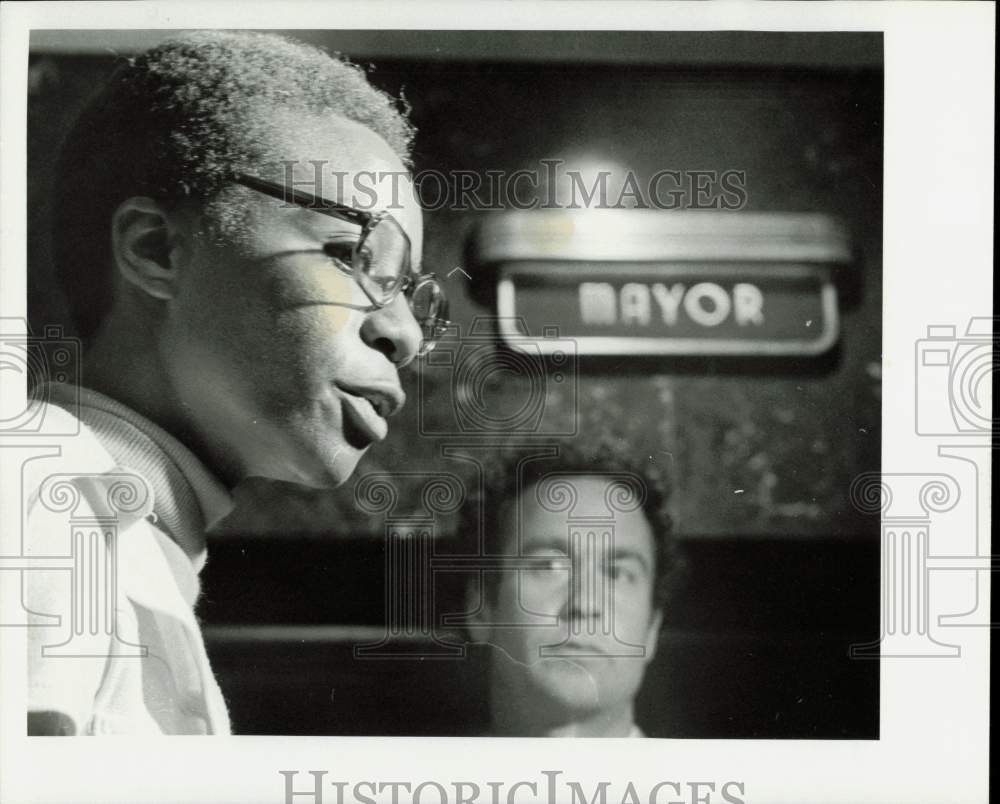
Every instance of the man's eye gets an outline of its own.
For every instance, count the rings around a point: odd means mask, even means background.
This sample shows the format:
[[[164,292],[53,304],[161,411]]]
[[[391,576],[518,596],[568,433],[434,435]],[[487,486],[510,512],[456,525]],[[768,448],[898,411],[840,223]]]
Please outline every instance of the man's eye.
[[[628,584],[634,584],[638,582],[640,578],[640,570],[636,567],[626,563],[611,562],[606,568],[606,573],[610,579]]]
[[[542,554],[533,556],[531,571],[538,573],[546,573],[563,572],[568,570],[570,566],[570,561],[568,557],[560,554],[546,555]]]

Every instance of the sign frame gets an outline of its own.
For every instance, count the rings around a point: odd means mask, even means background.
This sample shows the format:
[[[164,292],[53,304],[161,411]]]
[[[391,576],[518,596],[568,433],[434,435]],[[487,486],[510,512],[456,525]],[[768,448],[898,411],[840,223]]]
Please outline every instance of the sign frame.
[[[601,356],[697,356],[811,357],[826,353],[839,339],[839,313],[836,288],[829,267],[805,263],[781,263],[728,265],[685,263],[650,264],[646,267],[621,265],[622,273],[632,280],[690,277],[695,272],[706,279],[759,278],[771,281],[813,279],[820,281],[820,301],[822,312],[822,328],[818,337],[807,341],[790,339],[674,338],[664,336],[578,335],[560,332],[561,337],[574,339],[578,355]],[[539,263],[510,264],[500,267],[497,286],[498,333],[507,347],[523,352],[524,333],[515,324],[524,317],[516,310],[517,277],[568,279],[584,279],[590,274],[608,277],[615,271],[603,263],[550,264],[539,267]],[[559,348],[557,343],[540,338],[532,342],[535,349],[545,355]]]

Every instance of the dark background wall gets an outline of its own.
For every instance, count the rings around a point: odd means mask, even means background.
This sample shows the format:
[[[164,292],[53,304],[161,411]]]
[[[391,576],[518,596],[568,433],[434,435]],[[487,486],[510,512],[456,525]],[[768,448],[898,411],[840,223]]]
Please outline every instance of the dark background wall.
[[[807,361],[581,360],[575,396],[555,392],[545,401],[554,415],[619,421],[629,443],[667,465],[673,482],[672,509],[692,565],[684,592],[668,612],[664,640],[641,696],[640,723],[656,736],[755,737],[873,737],[877,735],[878,663],[848,660],[848,645],[878,637],[878,521],[861,517],[849,504],[851,478],[879,468],[880,434],[882,84],[880,35],[668,34],[309,32],[304,37],[343,51],[368,67],[372,82],[407,97],[417,129],[416,168],[478,171],[536,168],[542,159],[594,160],[625,166],[643,179],[662,169],[746,171],[748,211],[826,212],[846,222],[858,254],[841,289],[842,341],[828,357]],[[350,646],[384,624],[383,520],[357,511],[353,483],[331,495],[252,483],[237,491],[241,506],[216,539],[206,576],[202,614],[237,730],[279,733],[475,733],[483,724],[481,661],[357,661]],[[56,145],[77,107],[115,63],[90,40],[50,34],[36,40],[29,86],[29,311],[33,327],[66,320],[48,262],[46,197]],[[441,439],[412,437],[454,402],[450,383],[419,367],[404,380],[412,403],[395,421],[389,439],[361,462],[356,479],[373,472],[459,472],[461,465],[440,456]],[[439,210],[427,214],[425,268],[443,274],[463,264],[475,284],[489,279],[464,260],[468,238],[485,212]],[[457,273],[447,284],[454,318],[463,328],[490,311]],[[498,405],[517,400],[526,390],[515,381],[493,390]],[[437,602],[442,613],[458,606],[457,585],[445,583]],[[408,481],[401,479],[403,508],[419,506]],[[114,40],[122,53],[157,34]],[[444,540],[454,535],[454,517],[436,524]]]

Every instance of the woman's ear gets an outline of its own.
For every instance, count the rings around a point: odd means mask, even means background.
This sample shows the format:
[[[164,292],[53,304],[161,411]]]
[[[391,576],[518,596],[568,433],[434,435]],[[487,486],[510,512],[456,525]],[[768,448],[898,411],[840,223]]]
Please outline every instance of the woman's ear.
[[[178,273],[171,259],[173,233],[173,224],[166,210],[156,201],[147,197],[132,197],[121,203],[112,216],[112,254],[118,271],[126,281],[152,297],[163,300],[173,299],[177,292]]]

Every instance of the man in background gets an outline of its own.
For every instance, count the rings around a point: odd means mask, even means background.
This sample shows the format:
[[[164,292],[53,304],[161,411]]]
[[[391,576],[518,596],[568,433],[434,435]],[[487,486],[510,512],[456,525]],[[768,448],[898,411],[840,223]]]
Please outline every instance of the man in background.
[[[465,509],[466,534],[482,533],[482,556],[500,567],[483,571],[468,588],[468,606],[473,640],[488,645],[491,733],[497,736],[640,737],[633,705],[647,667],[655,654],[666,600],[679,562],[670,534],[666,485],[651,464],[631,461],[612,438],[579,444],[557,443],[555,457],[538,457],[539,448],[515,452],[489,471],[480,497]]]
[[[85,347],[78,386],[48,382],[35,390],[47,420],[66,433],[58,459],[32,462],[26,474],[26,542],[37,555],[66,554],[67,513],[52,506],[54,476],[66,480],[79,499],[73,517],[115,517],[117,534],[92,534],[93,566],[118,566],[111,630],[79,628],[82,593],[63,571],[26,572],[24,607],[30,612],[28,729],[31,734],[160,733],[228,733],[228,717],[193,613],[209,530],[230,508],[230,490],[247,477],[258,476],[316,487],[335,487],[347,479],[368,447],[386,437],[389,419],[406,401],[397,374],[435,338],[444,301],[435,280],[415,275],[422,253],[422,221],[407,172],[413,131],[393,99],[371,86],[360,70],[313,48],[274,35],[204,31],[182,35],[127,61],[90,102],[69,134],[54,178],[54,249],[56,269]],[[357,198],[346,189],[360,175],[383,177]],[[133,507],[120,508],[122,483],[131,486]]]

